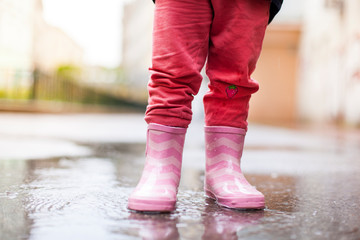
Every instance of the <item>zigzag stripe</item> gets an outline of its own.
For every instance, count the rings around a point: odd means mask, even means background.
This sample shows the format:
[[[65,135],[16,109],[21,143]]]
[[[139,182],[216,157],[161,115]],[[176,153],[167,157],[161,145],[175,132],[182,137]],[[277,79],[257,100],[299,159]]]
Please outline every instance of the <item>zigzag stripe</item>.
[[[176,182],[174,183],[178,183],[180,179],[180,176],[176,175],[178,174],[172,173],[164,173],[163,175],[165,176],[157,176],[156,180],[155,180],[155,184],[157,184],[156,182],[162,180],[160,181],[164,181],[163,182],[168,180],[171,181],[169,180]],[[150,175],[151,174],[145,174],[144,177],[141,178],[140,182],[145,182],[149,179]]]
[[[150,147],[147,151],[147,155],[153,158],[158,158],[156,159],[163,158],[167,158],[173,156],[178,159],[180,160],[182,157],[182,153],[178,151],[174,148],[170,148],[162,151],[158,151]]]
[[[170,146],[176,148],[179,152],[183,150],[183,148],[182,144],[179,144],[178,141],[174,140],[171,140],[163,142],[157,143],[159,142],[153,142],[150,138],[150,143],[148,143],[150,147],[157,150],[158,151],[162,151],[168,149]]]
[[[235,194],[240,197],[240,196],[247,197],[254,196],[254,197],[259,195],[259,194],[255,188],[247,186],[246,186],[228,185],[227,189],[234,192],[231,195]],[[228,194],[225,192],[223,187],[218,187],[220,188],[214,188],[212,189],[216,192],[223,192],[224,195]]]
[[[233,142],[240,144],[244,142],[244,136],[240,135],[232,134],[221,134],[215,133],[217,134],[207,134],[206,137],[206,141],[209,143],[223,139],[227,139]]]
[[[236,176],[229,174],[225,174],[227,173],[217,176],[207,176],[206,179],[206,183],[211,185],[214,187],[218,185],[221,185],[225,183],[233,184],[235,183],[235,179],[239,179],[238,180],[242,185],[247,186],[245,185],[251,186],[242,174],[237,176]]]
[[[173,187],[177,187],[179,181],[178,180],[170,179],[158,179],[156,182],[156,186],[160,186],[167,187],[165,186]]]
[[[215,148],[210,151],[206,151],[206,156],[209,158],[213,158],[221,154],[224,154],[229,155],[237,159],[239,159],[241,157],[242,151],[238,150],[233,150],[235,149],[225,146],[222,145]]]
[[[208,179],[216,178],[221,177],[226,175],[230,175],[234,177],[234,178],[243,179],[244,177],[242,173],[240,172],[236,172],[236,170],[231,170],[231,169],[227,171],[224,169],[219,171],[215,170],[210,172],[208,170],[206,175]]]
[[[157,165],[147,164],[144,169],[146,172],[150,172],[155,171],[157,175],[158,174],[160,173],[162,174],[173,173],[178,177],[180,178],[181,170],[179,168],[172,164],[163,165],[160,167]]]
[[[151,184],[153,187],[154,188],[161,186],[165,186],[174,187],[178,186],[179,180],[179,178],[162,178],[164,179],[157,178],[154,183],[155,184]],[[149,179],[146,175],[145,177],[141,178],[139,182],[139,186],[145,185],[143,184],[149,185],[148,180]]]
[[[206,183],[211,185],[214,186],[216,184],[223,184],[225,182],[234,182],[235,176],[233,175],[227,174],[225,173],[220,176],[213,177],[211,176],[206,176]]]
[[[226,146],[230,148],[237,149],[242,149],[243,147],[243,142],[239,143],[237,143],[233,141],[226,138],[222,138],[221,140],[215,141],[212,142],[207,144],[207,150],[211,151],[213,149],[216,147],[221,146]]]
[[[206,170],[209,171],[215,170],[228,169],[232,171],[239,172],[241,172],[241,168],[240,168],[239,164],[238,164],[234,162],[225,160],[222,160],[213,164],[206,164]],[[225,170],[221,170],[224,172],[225,172]],[[219,172],[218,170],[217,172]]]
[[[249,184],[244,184],[228,183],[227,185],[227,189],[231,191],[231,190],[238,195],[239,194],[243,195],[243,194],[247,196],[252,195],[259,195],[260,193],[254,187]],[[219,193],[227,194],[224,190],[224,185],[226,184],[217,184],[212,186],[213,191]]]
[[[169,179],[176,180],[180,180],[180,176],[181,172],[179,169],[176,171],[166,171],[159,169],[161,171],[157,171],[157,167],[156,166],[152,166],[146,165],[148,166],[145,166],[143,173],[140,180],[141,183],[146,182],[148,182],[148,184],[155,185],[156,185],[156,181],[161,180]],[[169,168],[175,168],[174,166],[170,166],[167,170],[169,170]],[[162,172],[161,173],[161,174],[158,173]]]
[[[181,175],[180,177],[180,173],[175,173],[169,172],[171,173],[164,173],[159,176],[158,179],[164,181],[168,179],[172,179],[170,180],[175,181],[179,182]]]
[[[207,156],[206,163],[207,164],[213,164],[217,162],[225,160],[230,161],[238,162],[241,160],[237,157],[234,157],[231,155],[223,153],[222,153],[218,154],[218,155],[211,158]]]
[[[146,162],[149,164],[172,164],[180,169],[182,164],[182,163],[181,159],[179,159],[173,156],[167,157],[169,158],[164,158],[160,159],[154,158],[150,156],[147,156],[147,158]]]
[[[160,143],[172,140],[176,141],[179,145],[182,145],[184,141],[185,136],[181,135],[176,135],[167,133],[163,133],[161,132],[158,134],[153,131],[150,131],[149,134],[149,139],[154,142],[159,143]]]

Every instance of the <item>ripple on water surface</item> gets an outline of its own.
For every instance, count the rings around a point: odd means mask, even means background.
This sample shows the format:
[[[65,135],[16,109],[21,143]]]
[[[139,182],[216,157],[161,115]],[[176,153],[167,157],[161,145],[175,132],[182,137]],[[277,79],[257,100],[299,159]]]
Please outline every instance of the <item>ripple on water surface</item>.
[[[146,214],[129,211],[126,207],[128,196],[137,182],[142,170],[143,156],[131,153],[127,158],[124,153],[128,146],[119,147],[107,145],[100,148],[112,154],[107,156],[84,158],[69,158],[23,161],[2,161],[0,171],[0,239],[31,239],[35,240],[50,239],[166,239],[293,239],[301,238],[312,239],[359,239],[360,208],[358,203],[360,199],[360,175],[356,173],[356,169],[352,172],[340,171],[336,173],[324,171],[318,174],[288,175],[272,174],[258,175],[248,174],[247,179],[265,194],[267,208],[263,211],[237,211],[219,207],[213,200],[204,198],[203,189],[203,171],[184,166],[182,182],[178,195],[177,209],[170,214]]]

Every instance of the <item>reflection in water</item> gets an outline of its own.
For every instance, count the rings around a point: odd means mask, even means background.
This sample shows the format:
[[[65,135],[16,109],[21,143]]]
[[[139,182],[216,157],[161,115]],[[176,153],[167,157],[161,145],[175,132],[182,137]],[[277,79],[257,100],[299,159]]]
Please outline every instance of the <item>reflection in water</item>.
[[[238,239],[237,233],[247,226],[252,226],[260,223],[260,219],[264,216],[264,210],[248,211],[242,211],[229,209],[220,207],[216,204],[214,200],[210,199],[206,199],[206,205],[205,210],[203,216],[203,222],[205,229],[202,239],[206,240],[217,239],[231,240],[232,239]]]
[[[243,229],[260,223],[260,221],[264,216],[264,210],[252,211],[238,211],[220,207],[211,199],[205,199],[205,209],[203,204],[197,205],[203,209],[198,209],[197,213],[202,215],[202,220],[190,217],[195,215],[193,207],[189,205],[188,211],[181,211],[181,205],[180,210],[170,214],[163,214],[145,213],[131,212],[129,219],[134,229],[138,231],[138,236],[142,239],[159,239],[163,240],[180,238],[179,230],[183,230],[181,236],[190,239],[200,239],[201,234],[203,239],[227,239],[238,239],[237,233]],[[202,229],[198,229],[194,227],[200,223],[203,225]],[[181,195],[186,195],[186,192],[191,196],[191,191],[184,191]]]
[[[179,239],[180,235],[178,229],[176,225],[178,221],[177,217],[174,217],[168,214],[148,214],[132,212],[129,217],[129,218],[135,226],[138,226],[138,234],[142,239],[146,240],[150,239],[167,240],[174,240]]]

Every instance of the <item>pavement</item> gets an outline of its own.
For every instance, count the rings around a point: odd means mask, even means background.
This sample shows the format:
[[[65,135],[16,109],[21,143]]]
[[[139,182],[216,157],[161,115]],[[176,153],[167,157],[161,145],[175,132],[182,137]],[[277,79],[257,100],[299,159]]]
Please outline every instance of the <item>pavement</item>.
[[[27,239],[35,240],[50,239],[189,239],[360,239],[360,129],[341,129],[329,127],[286,128],[258,125],[250,123],[242,161],[243,171],[251,184],[264,193],[266,200],[266,209],[259,211],[238,211],[220,207],[212,200],[204,198],[203,187],[205,159],[202,120],[196,120],[190,125],[186,140],[181,182],[176,210],[169,214],[143,214],[130,211],[126,208],[127,198],[139,179],[144,162],[146,126],[142,115],[134,114],[27,114],[1,113],[0,118],[0,240]]]

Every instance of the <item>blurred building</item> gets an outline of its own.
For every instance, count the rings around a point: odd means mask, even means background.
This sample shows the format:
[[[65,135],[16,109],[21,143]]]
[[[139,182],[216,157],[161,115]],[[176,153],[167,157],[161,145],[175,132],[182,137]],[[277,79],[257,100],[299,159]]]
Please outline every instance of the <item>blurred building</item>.
[[[308,0],[306,3],[306,11],[304,17],[304,33],[302,39],[300,74],[298,89],[299,99],[298,97],[299,116],[304,120],[320,122],[336,122],[356,125],[360,126],[360,24],[360,1],[356,0],[328,0],[314,1]]]
[[[81,65],[82,61],[83,51],[76,43],[60,30],[47,24],[42,17],[42,0],[0,0],[0,88],[6,88],[7,92],[32,84],[32,73],[35,68],[43,72],[49,72],[55,70],[60,64],[68,64]]]
[[[83,63],[83,58],[84,52],[82,48],[71,38],[60,29],[56,27],[50,25],[46,23],[42,15],[43,9],[41,0],[35,0],[36,8],[36,12],[34,22],[34,31],[33,58],[33,62],[35,67],[44,71],[50,72],[52,71],[61,65],[70,65],[81,66]]]
[[[23,1],[19,0],[18,1],[12,0],[0,0],[0,66],[3,68],[12,67],[28,69],[32,66],[32,56],[33,38],[35,10],[34,0]]]
[[[151,63],[152,40],[153,12],[154,5],[151,0],[132,0],[127,3],[124,8],[123,23],[123,51],[122,64],[124,68],[124,77],[129,84],[146,88],[149,77],[149,73],[148,68],[150,67]]]
[[[251,101],[250,120],[261,122],[280,123],[290,123],[298,121],[314,123],[336,123],[352,125],[360,125],[360,72],[360,14],[360,2],[356,0],[338,0],[300,1],[286,0],[282,10],[268,29],[264,42],[263,51],[253,78],[260,80],[260,92],[254,95]]]
[[[304,5],[303,1],[289,0],[285,0],[282,9],[269,26],[265,35],[262,52],[258,62],[257,67],[252,77],[260,83],[260,90],[252,96],[250,104],[249,120],[255,122],[275,124],[287,124],[296,122],[298,118],[297,105],[298,60],[303,18]]]
[[[11,85],[14,78],[18,81],[24,78],[29,79],[29,73],[33,67],[33,54],[34,32],[34,21],[36,12],[35,7],[35,0],[29,0],[25,1],[17,0],[0,0],[0,89]]]

